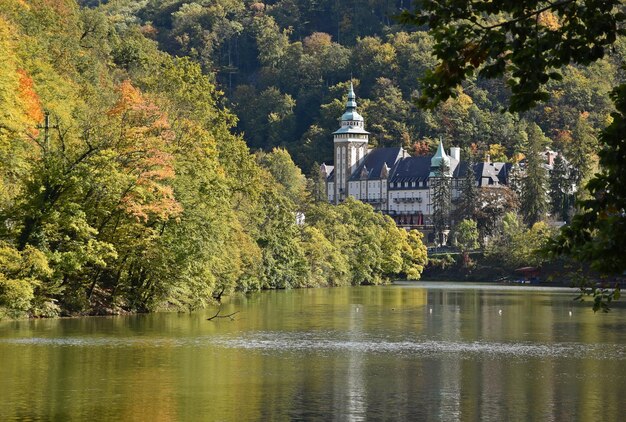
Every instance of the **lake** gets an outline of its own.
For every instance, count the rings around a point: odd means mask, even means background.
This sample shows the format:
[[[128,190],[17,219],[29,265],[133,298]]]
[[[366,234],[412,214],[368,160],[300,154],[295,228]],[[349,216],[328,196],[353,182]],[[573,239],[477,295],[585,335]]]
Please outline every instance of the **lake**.
[[[234,298],[224,305],[222,314],[239,311],[233,319],[206,320],[216,309],[188,314],[163,313],[130,316],[0,322],[0,420],[100,420],[145,421],[204,420],[212,421],[289,420],[475,420],[608,421],[621,419],[626,408],[626,308],[618,307],[608,314],[593,314],[589,303],[574,303],[575,290],[452,283],[407,282],[384,286],[262,292]]]

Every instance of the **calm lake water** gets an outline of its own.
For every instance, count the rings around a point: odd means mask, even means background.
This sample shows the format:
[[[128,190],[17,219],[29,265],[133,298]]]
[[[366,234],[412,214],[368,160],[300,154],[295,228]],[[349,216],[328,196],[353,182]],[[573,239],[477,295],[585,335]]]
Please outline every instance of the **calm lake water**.
[[[480,420],[503,421],[519,420],[562,421],[623,420],[626,405],[626,308],[616,308],[609,314],[593,314],[589,304],[573,303],[573,290],[520,288],[448,283],[403,283],[390,286],[264,292],[234,299],[224,306],[223,313],[239,311],[234,320],[206,320],[214,311],[189,314],[160,314],[118,317],[0,322],[0,420],[113,420],[128,421],[218,420]]]

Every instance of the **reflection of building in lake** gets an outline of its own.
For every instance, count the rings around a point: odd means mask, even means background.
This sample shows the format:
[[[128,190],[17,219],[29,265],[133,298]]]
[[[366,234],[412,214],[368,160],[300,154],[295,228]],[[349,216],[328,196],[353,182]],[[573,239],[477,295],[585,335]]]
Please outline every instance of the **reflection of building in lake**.
[[[468,163],[460,160],[460,148],[452,147],[449,154],[445,151],[442,142],[433,156],[411,156],[401,147],[369,149],[369,133],[365,129],[363,117],[358,113],[355,94],[351,85],[345,111],[341,118],[341,126],[334,134],[334,166],[322,165],[321,169],[326,178],[328,201],[337,205],[349,196],[370,204],[376,209],[392,217],[399,226],[419,229],[425,232],[432,232],[433,199],[434,183],[439,176],[449,178],[451,183],[451,199],[453,203],[460,198],[462,182],[467,170]],[[507,184],[511,163],[493,163],[488,160],[474,165],[477,187],[498,187]],[[441,169],[447,169],[443,175]]]

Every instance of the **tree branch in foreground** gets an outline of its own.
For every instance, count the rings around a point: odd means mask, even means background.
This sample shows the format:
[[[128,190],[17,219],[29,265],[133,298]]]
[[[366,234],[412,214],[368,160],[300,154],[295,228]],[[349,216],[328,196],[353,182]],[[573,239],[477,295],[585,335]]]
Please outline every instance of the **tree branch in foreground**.
[[[221,309],[221,304],[220,302],[220,306],[216,314],[213,316],[209,318],[207,318],[207,321],[209,321],[220,318],[228,318],[232,321],[234,321],[234,320],[233,316],[239,313],[241,311],[237,311],[227,315],[220,315]]]

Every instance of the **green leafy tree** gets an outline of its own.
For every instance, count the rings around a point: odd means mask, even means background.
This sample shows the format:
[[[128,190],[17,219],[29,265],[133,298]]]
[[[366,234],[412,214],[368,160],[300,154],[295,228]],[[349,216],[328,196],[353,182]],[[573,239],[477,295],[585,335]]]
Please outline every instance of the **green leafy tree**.
[[[601,148],[599,155],[602,171],[589,181],[587,185],[591,198],[581,201],[582,212],[573,217],[571,224],[563,228],[559,237],[551,249],[558,254],[568,254],[582,261],[589,262],[597,271],[612,273],[620,273],[626,270],[626,260],[621,252],[626,245],[623,233],[626,233],[626,177],[622,160],[626,159],[624,147],[626,124],[626,85],[621,85],[614,90],[612,96],[617,110],[612,114],[613,121],[600,136]],[[603,297],[600,302],[605,303]]]
[[[293,112],[295,105],[294,99],[288,94],[282,94],[275,86],[259,92],[253,86],[245,85],[240,85],[233,94],[234,108],[240,117],[239,128],[244,131],[251,147],[268,149],[278,146],[283,146],[294,139],[295,117]]]
[[[338,206],[333,206],[325,202],[312,204],[306,212],[308,225],[317,229],[335,246],[336,250],[344,256],[349,266],[349,276],[350,284],[379,284],[401,276],[418,279],[426,262],[426,249],[422,242],[421,233],[407,233],[397,227],[392,219],[374,211],[370,205],[349,198]]]
[[[257,15],[252,18],[251,28],[256,40],[257,48],[259,52],[258,56],[260,63],[271,68],[275,68],[279,63],[282,58],[289,43],[289,39],[287,31],[283,30],[281,31],[275,21],[271,16],[263,15]]]
[[[520,209],[524,217],[525,222],[530,226],[544,218],[548,207],[547,196],[548,181],[543,156],[545,152],[545,148],[549,141],[543,134],[537,125],[531,124],[528,129],[528,140],[525,149],[526,162],[525,171],[521,185],[521,199]]]
[[[429,69],[436,65],[436,61],[432,54],[432,49],[434,42],[433,38],[426,32],[419,31],[410,33],[406,32],[400,32],[390,35],[390,42],[395,49],[397,57],[398,67],[397,74],[399,88],[403,91],[405,98],[409,98],[419,87],[419,78]]]
[[[455,227],[455,239],[457,247],[460,249],[463,257],[463,265],[466,267],[469,263],[469,251],[478,248],[479,244],[478,242],[479,234],[476,221],[464,219]]]
[[[3,313],[13,317],[23,315],[29,311],[36,316],[58,316],[58,307],[52,302],[36,304],[38,291],[46,289],[53,277],[53,272],[50,267],[48,260],[44,253],[30,246],[21,251],[19,251],[7,244],[0,242],[0,319]]]
[[[350,267],[347,260],[347,256],[325,237],[321,231],[317,228],[308,226],[303,229],[303,246],[307,260],[311,269],[310,281],[309,285],[313,287],[324,286],[338,286],[349,285],[351,281],[350,276]]]
[[[308,190],[311,194],[312,200],[317,203],[322,202],[327,202],[328,198],[326,184],[326,175],[322,173],[321,167],[316,161],[312,167],[309,180],[308,178]]]
[[[293,203],[273,189],[265,191],[262,209],[263,219],[260,229],[260,235],[257,241],[262,251],[263,260],[262,277],[262,287],[283,289],[288,288],[304,287],[309,283],[310,271],[304,250],[300,241],[299,229],[296,225],[295,210]]]
[[[618,24],[626,18],[619,12],[620,0],[569,0],[557,2],[546,2],[533,0],[491,2],[487,1],[469,2],[461,0],[434,1],[427,0],[419,3],[419,7],[414,13],[404,11],[400,20],[405,23],[429,26],[432,35],[437,41],[434,47],[434,54],[443,62],[433,70],[427,73],[423,80],[424,88],[420,103],[424,106],[432,106],[456,95],[455,89],[467,78],[476,73],[488,79],[505,74],[512,91],[509,109],[513,111],[524,111],[549,97],[545,85],[551,80],[561,80],[562,76],[558,69],[565,65],[572,63],[587,65],[603,57],[607,48],[613,44],[620,31]]]
[[[428,262],[427,249],[423,242],[423,234],[416,230],[412,230],[408,231],[400,230],[400,234],[404,239],[402,250],[403,267],[402,272],[407,280],[419,280],[424,268]]]
[[[391,44],[383,42],[377,37],[366,37],[358,39],[353,51],[352,64],[359,75],[363,86],[368,94],[369,92],[369,87],[373,87],[378,77],[386,77],[391,79],[397,68],[397,60],[395,48]]]
[[[508,161],[508,157],[506,155],[506,150],[504,146],[500,144],[492,144],[490,145],[489,146],[488,153],[492,162],[506,162]]]
[[[401,90],[390,80],[383,78],[378,78],[373,89],[373,94],[376,99],[367,105],[367,108],[376,112],[368,114],[368,129],[377,140],[380,146],[409,146],[411,142],[411,135],[408,127],[405,122],[409,121],[410,104],[403,99]]]
[[[565,146],[565,153],[572,169],[572,180],[575,185],[578,192],[584,192],[585,184],[589,181],[597,167],[597,162],[598,140],[596,136],[596,130],[592,127],[584,116],[580,115],[572,132],[572,140]]]
[[[274,178],[284,189],[284,196],[291,200],[296,206],[301,206],[305,200],[307,195],[307,182],[299,167],[294,164],[287,150],[280,148],[275,148],[269,153],[258,153],[258,162],[271,173]]]
[[[521,267],[529,266],[536,267],[540,266],[549,259],[540,251],[548,244],[554,233],[544,222],[539,222],[527,229],[520,217],[513,213],[507,213],[502,220],[502,230],[500,236],[486,248],[486,254],[487,257],[503,265],[506,269],[511,270]]]

